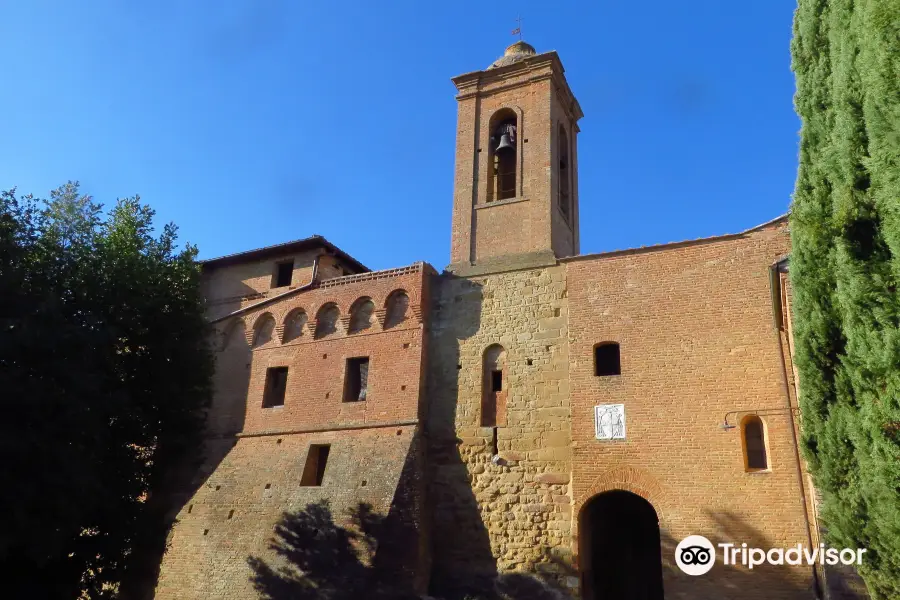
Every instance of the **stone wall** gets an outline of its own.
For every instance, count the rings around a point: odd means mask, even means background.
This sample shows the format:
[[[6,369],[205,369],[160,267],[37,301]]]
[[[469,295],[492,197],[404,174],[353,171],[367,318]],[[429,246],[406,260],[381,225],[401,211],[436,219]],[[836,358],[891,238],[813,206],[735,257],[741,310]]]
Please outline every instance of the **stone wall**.
[[[489,586],[498,573],[519,571],[562,584],[574,584],[565,572],[571,557],[570,447],[567,372],[566,316],[567,308],[564,267],[502,273],[467,279],[448,275],[438,277],[433,285],[433,312],[429,346],[428,403],[430,502],[433,513],[434,564],[431,592],[452,596],[462,586]],[[506,425],[497,427],[498,457],[492,461],[494,429],[480,426],[483,385],[482,361],[486,348],[499,343],[506,349]]]

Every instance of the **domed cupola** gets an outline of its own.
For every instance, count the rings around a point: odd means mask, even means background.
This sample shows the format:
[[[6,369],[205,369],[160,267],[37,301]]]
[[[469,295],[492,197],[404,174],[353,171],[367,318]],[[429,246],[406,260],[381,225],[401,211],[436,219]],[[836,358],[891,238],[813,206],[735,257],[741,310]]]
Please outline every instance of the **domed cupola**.
[[[511,45],[505,50],[504,55],[492,63],[487,69],[491,69],[510,65],[524,60],[537,54],[535,48],[529,44],[520,40]]]

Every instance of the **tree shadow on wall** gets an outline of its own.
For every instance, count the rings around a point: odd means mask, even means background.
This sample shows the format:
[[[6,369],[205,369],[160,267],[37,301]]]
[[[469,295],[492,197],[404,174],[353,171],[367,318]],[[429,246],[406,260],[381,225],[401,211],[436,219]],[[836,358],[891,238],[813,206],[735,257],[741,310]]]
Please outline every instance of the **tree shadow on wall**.
[[[523,573],[509,573],[498,575],[494,582],[493,595],[486,596],[486,600],[563,600],[571,597],[565,589],[559,583],[562,577],[573,577],[577,575],[577,571],[568,563],[561,560],[552,554],[546,547],[544,551],[545,562],[538,565],[538,570],[543,572],[538,575]]]
[[[283,513],[268,547],[277,557],[269,562],[259,557],[251,556],[246,560],[253,573],[251,580],[261,600],[353,600],[360,599],[391,600],[417,600],[424,597],[417,595],[391,559],[392,549],[391,540],[398,533],[388,517],[377,514],[368,503],[361,503],[349,510],[343,522],[335,522],[328,500],[322,500],[296,512]],[[560,600],[565,597],[553,583],[525,574],[513,573],[496,577],[493,591],[459,596],[475,600]]]
[[[262,600],[347,600],[359,598],[395,599],[418,598],[404,578],[397,573],[390,560],[379,554],[379,549],[386,545],[389,534],[396,533],[388,524],[388,517],[377,514],[368,503],[361,503],[348,511],[347,517],[342,524],[335,522],[328,500],[322,500],[296,512],[284,513],[268,546],[278,558],[270,564],[258,557],[249,557],[247,561],[253,572],[251,579]]]
[[[491,302],[494,291],[475,281],[446,272],[433,278],[428,343],[429,367],[427,389],[428,406],[427,423],[428,483],[433,559],[429,593],[444,600],[547,600],[565,597],[559,584],[565,577],[574,575],[571,566],[552,554],[549,548],[523,568],[534,569],[536,573],[498,573],[497,559],[485,521],[484,506],[476,497],[470,469],[482,462],[478,454],[492,454],[489,428],[480,427],[480,395],[472,395],[472,377],[479,388],[482,369],[482,353],[485,347],[499,341],[493,333],[481,331],[484,305]],[[477,344],[472,343],[479,335],[483,339]]]
[[[428,408],[427,415],[428,494],[430,507],[433,565],[429,587],[430,593],[455,600],[467,597],[478,597],[478,593],[492,588],[492,583],[497,576],[497,565],[491,549],[490,539],[470,482],[470,475],[462,455],[475,450],[458,438],[457,419],[462,376],[472,365],[464,365],[460,347],[461,342],[479,333],[484,295],[481,284],[446,273],[433,278],[431,287],[433,291],[428,342],[429,364],[427,387]]]

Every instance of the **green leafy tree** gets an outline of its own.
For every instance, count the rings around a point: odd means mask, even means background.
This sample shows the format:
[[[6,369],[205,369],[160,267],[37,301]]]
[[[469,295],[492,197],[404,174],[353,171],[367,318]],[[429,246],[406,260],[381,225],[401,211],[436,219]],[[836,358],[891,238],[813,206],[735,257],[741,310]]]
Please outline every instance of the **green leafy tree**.
[[[52,192],[49,201],[39,202],[29,196],[17,198],[14,190],[0,194],[0,401],[3,417],[0,439],[0,513],[7,517],[0,531],[0,568],[4,573],[4,589],[14,597],[74,599],[85,593],[90,599],[115,597],[136,548],[165,524],[153,492],[160,493],[173,466],[196,452],[204,409],[209,401],[213,362],[200,292],[200,276],[195,247],[176,248],[176,227],[167,224],[156,238],[153,234],[153,212],[136,197],[119,201],[107,215],[72,182]]]
[[[802,120],[799,170],[791,216],[793,246],[791,272],[795,290],[796,356],[800,379],[805,451],[817,486],[823,495],[822,517],[833,545],[868,548],[861,572],[874,599],[900,598],[900,300],[896,288],[900,275],[900,0],[800,0],[795,16],[792,52],[797,84],[796,109]]]

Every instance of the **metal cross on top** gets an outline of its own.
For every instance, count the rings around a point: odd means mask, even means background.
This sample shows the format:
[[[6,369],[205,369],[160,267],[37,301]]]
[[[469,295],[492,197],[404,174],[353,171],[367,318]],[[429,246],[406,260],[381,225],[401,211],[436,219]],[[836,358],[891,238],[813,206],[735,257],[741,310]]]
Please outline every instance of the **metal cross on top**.
[[[521,23],[522,19],[520,16],[516,18],[517,26],[516,28],[511,31],[512,35],[519,35],[520,40],[522,40]]]

